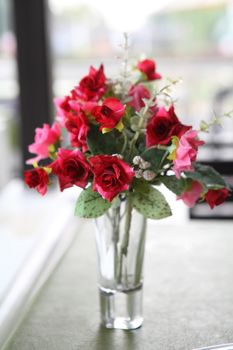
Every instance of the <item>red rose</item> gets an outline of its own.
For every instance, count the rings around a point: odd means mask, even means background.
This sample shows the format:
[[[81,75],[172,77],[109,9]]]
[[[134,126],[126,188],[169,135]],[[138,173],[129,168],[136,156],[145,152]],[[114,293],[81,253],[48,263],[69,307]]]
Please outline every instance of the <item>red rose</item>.
[[[136,111],[140,111],[141,108],[145,106],[145,104],[143,101],[143,99],[149,99],[150,97],[150,93],[148,89],[142,84],[137,84],[139,85],[132,85],[128,93],[128,94],[131,98],[130,102],[128,102],[128,105],[132,106]]]
[[[208,190],[208,191],[205,196],[205,199],[206,201],[209,205],[212,210],[214,207],[219,205],[223,203],[229,195],[229,190],[226,188],[221,188],[223,189],[213,190]]]
[[[58,153],[58,157],[50,166],[54,174],[58,176],[61,191],[74,185],[84,188],[86,187],[91,170],[89,164],[86,160],[82,152],[78,150],[73,150],[59,149]]]
[[[86,101],[94,100],[96,101],[101,98],[104,94],[106,90],[106,77],[105,77],[103,65],[102,64],[98,70],[97,70],[91,66],[89,72],[90,73],[86,76],[80,81],[79,86],[75,88],[75,91],[79,99]]]
[[[56,98],[54,99],[54,103],[56,108],[57,118],[62,127],[65,127],[65,123],[67,116],[68,115],[72,113],[73,114],[77,114],[80,110],[80,106],[78,102],[74,100],[69,96],[66,96],[62,98]]]
[[[83,152],[87,151],[87,144],[86,140],[89,129],[89,124],[88,120],[86,116],[82,110],[80,110],[78,114],[74,115],[70,113],[71,114],[67,114],[66,119],[65,126],[69,133],[72,147],[76,147],[81,148]]]
[[[46,171],[42,168],[34,168],[36,169],[26,170],[24,173],[24,179],[25,183],[30,187],[28,188],[36,188],[36,189],[41,195],[45,195],[47,191],[47,186],[49,182],[49,177]]]
[[[156,64],[154,60],[146,59],[145,60],[139,61],[137,65],[137,67],[142,73],[146,75],[147,79],[147,80],[151,81],[152,80],[156,80],[161,78],[161,76],[160,74],[156,72]]]
[[[102,106],[98,106],[93,109],[92,113],[97,122],[100,123],[100,128],[101,132],[104,128],[108,129],[112,129],[117,126],[125,112],[125,106],[116,98],[106,98],[103,103]]]
[[[126,163],[122,160],[115,156],[107,155],[99,155],[88,158],[93,168],[92,169],[94,175],[93,190],[99,192],[101,196],[111,202],[119,193],[129,188],[129,185],[132,181],[134,176],[134,172],[132,168]]]
[[[171,140],[172,136],[176,136],[180,138],[187,130],[191,129],[191,126],[188,126],[181,124],[174,111],[174,107],[172,105],[168,111],[163,107],[158,108],[156,112],[149,121],[146,130],[146,143],[147,147],[149,147],[160,144],[161,145],[167,145]]]

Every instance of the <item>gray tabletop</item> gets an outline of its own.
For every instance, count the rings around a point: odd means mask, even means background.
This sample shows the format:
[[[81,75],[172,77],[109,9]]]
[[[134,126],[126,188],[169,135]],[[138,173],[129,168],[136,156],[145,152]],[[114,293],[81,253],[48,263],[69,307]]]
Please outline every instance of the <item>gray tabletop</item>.
[[[93,226],[87,220],[82,231],[77,236],[73,245],[47,283],[36,300],[8,346],[8,350],[80,350],[130,349],[139,350],[187,350],[202,346],[233,342],[233,236],[232,223],[207,222],[203,223],[192,223],[184,225],[166,225],[152,222],[149,224],[146,254],[144,294],[144,323],[141,329],[133,331],[109,330],[99,327],[98,300],[96,273],[96,261]]]

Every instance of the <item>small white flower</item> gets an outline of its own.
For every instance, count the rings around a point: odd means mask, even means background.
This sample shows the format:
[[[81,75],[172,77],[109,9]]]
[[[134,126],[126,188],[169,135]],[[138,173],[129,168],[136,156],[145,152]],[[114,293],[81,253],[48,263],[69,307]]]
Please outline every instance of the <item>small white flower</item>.
[[[133,164],[138,165],[140,165],[143,160],[140,156],[135,156],[133,159]]]
[[[156,175],[156,173],[151,170],[147,170],[143,171],[143,172],[142,176],[145,180],[150,181],[154,179]]]
[[[115,154],[111,155],[114,156],[120,159],[123,159],[123,156],[120,154]]]
[[[137,178],[141,178],[143,174],[143,170],[141,169],[137,170],[135,172],[135,177]]]
[[[151,163],[147,161],[143,160],[142,159],[141,165],[140,163],[139,167],[144,170],[149,168],[151,165]]]

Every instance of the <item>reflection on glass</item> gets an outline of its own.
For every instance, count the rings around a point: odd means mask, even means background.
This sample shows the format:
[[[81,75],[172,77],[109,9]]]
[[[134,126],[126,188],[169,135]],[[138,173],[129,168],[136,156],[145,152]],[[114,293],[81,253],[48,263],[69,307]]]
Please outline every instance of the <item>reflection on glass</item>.
[[[1,167],[5,170],[0,172],[0,189],[9,182],[9,181],[14,175],[18,168],[20,159],[19,157],[18,142],[18,120],[16,110],[16,99],[18,91],[16,76],[16,58],[15,60],[16,50],[15,38],[13,30],[11,11],[11,2],[6,0],[0,0],[0,151]]]
[[[231,343],[227,344],[219,345],[207,347],[195,349],[193,350],[216,350],[218,349],[221,350],[219,349],[224,350],[233,350],[233,343]]]

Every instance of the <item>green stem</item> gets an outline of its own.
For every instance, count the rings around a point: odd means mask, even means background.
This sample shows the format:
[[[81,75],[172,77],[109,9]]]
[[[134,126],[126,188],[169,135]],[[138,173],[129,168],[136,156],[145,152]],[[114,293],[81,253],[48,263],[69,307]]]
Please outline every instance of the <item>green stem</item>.
[[[126,215],[125,228],[125,232],[122,244],[121,250],[124,255],[127,255],[128,246],[129,242],[129,237],[131,224],[132,212],[132,205],[130,195],[127,199],[126,208]]]
[[[125,151],[127,146],[128,138],[124,130],[123,129],[122,134],[124,138],[123,148],[122,146],[121,154],[123,155]]]
[[[127,199],[126,208],[126,212],[125,227],[124,234],[120,250],[119,264],[118,275],[118,283],[120,284],[122,283],[123,267],[123,262],[124,256],[127,257],[128,249],[130,234],[131,223],[132,215],[132,205],[130,195]],[[126,277],[127,275],[127,270],[126,272]]]
[[[142,271],[144,255],[145,248],[146,230],[146,226],[147,220],[144,216],[143,220],[143,224],[142,229],[140,236],[139,248],[137,254],[136,260],[135,275],[135,286],[139,285],[141,282],[142,275]]]
[[[149,99],[147,104],[145,106],[142,113],[140,115],[140,119],[138,125],[138,131],[135,132],[134,136],[131,141],[130,145],[129,156],[129,160],[132,157],[133,149],[137,141],[139,136],[140,136],[141,129],[143,128],[145,120],[145,118],[149,109],[154,98],[154,95],[153,97]]]
[[[112,209],[113,213],[112,215],[113,233],[114,252],[114,274],[116,278],[114,279],[117,279],[118,269],[117,271],[118,261],[118,244],[119,240],[120,222],[120,206],[116,206],[115,208],[113,205]]]
[[[163,163],[168,156],[169,155],[169,151],[167,149],[161,160],[159,165],[158,169],[162,168],[163,164]]]

